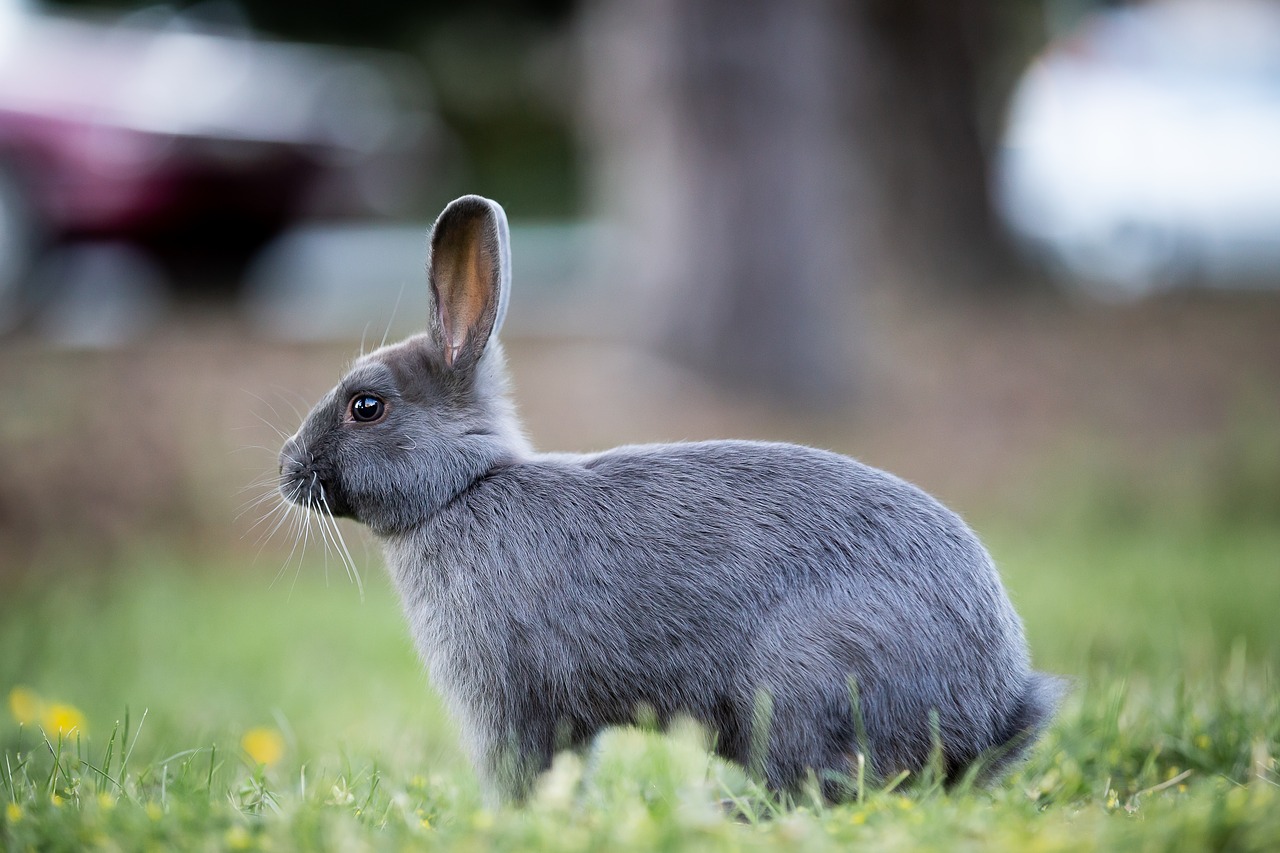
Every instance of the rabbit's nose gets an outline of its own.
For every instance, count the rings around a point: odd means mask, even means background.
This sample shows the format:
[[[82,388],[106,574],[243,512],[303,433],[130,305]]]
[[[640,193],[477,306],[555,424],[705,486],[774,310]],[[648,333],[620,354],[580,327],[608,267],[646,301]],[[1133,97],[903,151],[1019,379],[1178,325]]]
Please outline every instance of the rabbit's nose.
[[[298,469],[301,463],[301,454],[296,435],[287,440],[281,450],[278,460],[278,473],[283,476],[287,468],[291,471]]]

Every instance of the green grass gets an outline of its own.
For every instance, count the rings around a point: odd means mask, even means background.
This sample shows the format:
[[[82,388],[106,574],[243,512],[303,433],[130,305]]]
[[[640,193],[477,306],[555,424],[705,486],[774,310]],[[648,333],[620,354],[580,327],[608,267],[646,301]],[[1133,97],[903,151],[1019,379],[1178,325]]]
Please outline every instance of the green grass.
[[[609,850],[929,849],[949,850],[1280,849],[1280,696],[1273,666],[1280,651],[1280,531],[1275,524],[1164,524],[1148,519],[1120,526],[1090,521],[1029,530],[983,528],[1026,624],[1038,667],[1072,676],[1075,686],[1050,732],[1023,766],[994,788],[946,793],[924,778],[837,808],[809,802],[778,812],[739,772],[707,757],[697,732],[612,731],[586,761],[563,755],[528,808],[487,810],[446,715],[422,674],[392,593],[370,560],[364,601],[343,579],[326,584],[319,564],[271,585],[272,565],[257,574],[224,566],[191,567],[153,558],[120,573],[67,569],[9,585],[0,604],[0,691],[26,686],[46,703],[63,702],[84,713],[83,728],[67,739],[0,717],[0,836],[6,849],[323,849],[398,848]],[[241,747],[245,733],[264,728],[284,746],[279,760],[260,766]],[[734,797],[742,814],[730,816],[720,802]]]

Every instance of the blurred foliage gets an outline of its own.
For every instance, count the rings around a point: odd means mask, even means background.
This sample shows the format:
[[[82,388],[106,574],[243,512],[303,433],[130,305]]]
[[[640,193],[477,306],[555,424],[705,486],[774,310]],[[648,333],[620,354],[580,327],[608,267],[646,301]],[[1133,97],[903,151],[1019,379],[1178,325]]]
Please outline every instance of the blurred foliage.
[[[227,18],[241,9],[255,27],[284,38],[340,44],[406,47],[405,38],[435,23],[469,13],[479,12],[511,19],[554,23],[564,20],[574,5],[570,0],[484,0],[466,5],[466,10],[461,10],[456,2],[429,0],[407,3],[402,0],[370,0],[357,4],[344,3],[339,0],[321,0],[302,6],[282,0],[186,0],[168,5],[183,12],[215,20]],[[159,5],[151,0],[56,0],[50,7],[68,9],[110,11],[145,9]]]
[[[466,157],[464,190],[500,198],[513,217],[567,217],[581,212],[583,159],[575,127],[576,89],[574,60],[568,32],[554,20],[500,14],[482,5],[434,23],[423,30],[413,51],[424,67],[444,122],[461,141]]]
[[[564,0],[540,0],[526,3],[501,0],[464,4],[436,2],[410,3],[386,0],[355,4],[336,2],[300,5],[271,0],[244,0],[238,3],[204,2],[172,4],[182,13],[213,22],[244,19],[258,31],[281,39],[390,49],[411,57],[422,70],[421,89],[430,94],[453,143],[449,152],[456,156],[440,186],[430,188],[419,207],[432,214],[450,199],[466,191],[501,197],[508,212],[517,217],[564,217],[579,213],[582,161],[571,115],[576,96],[570,43],[566,33],[573,4]],[[107,0],[65,0],[56,6],[68,10],[119,13],[156,6],[150,2],[111,2]]]

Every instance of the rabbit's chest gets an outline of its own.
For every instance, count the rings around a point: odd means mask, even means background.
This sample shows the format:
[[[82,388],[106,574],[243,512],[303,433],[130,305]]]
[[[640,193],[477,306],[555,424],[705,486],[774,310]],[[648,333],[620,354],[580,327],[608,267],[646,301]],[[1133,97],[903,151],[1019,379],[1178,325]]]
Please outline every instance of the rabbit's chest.
[[[385,551],[389,570],[395,582],[415,645],[433,682],[444,692],[457,695],[475,693],[522,662],[513,659],[511,639],[520,633],[510,602],[501,600],[488,585],[476,583],[473,568],[455,560],[446,560],[434,549],[388,542]]]

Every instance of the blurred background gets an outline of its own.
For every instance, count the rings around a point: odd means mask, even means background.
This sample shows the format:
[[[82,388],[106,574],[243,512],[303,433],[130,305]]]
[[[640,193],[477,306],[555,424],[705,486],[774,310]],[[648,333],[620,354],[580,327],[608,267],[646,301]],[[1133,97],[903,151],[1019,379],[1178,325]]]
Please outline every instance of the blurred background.
[[[1263,0],[1168,0],[1119,4],[1068,0],[800,0],[499,0],[288,4],[269,0],[172,4],[0,0],[0,447],[0,620],[6,620],[4,680],[75,688],[73,653],[55,666],[53,627],[35,628],[21,614],[68,612],[90,621],[96,594],[116,574],[206,572],[256,602],[243,631],[288,613],[290,583],[319,581],[325,551],[312,539],[304,556],[269,514],[277,446],[356,353],[423,327],[425,232],[449,199],[470,191],[500,200],[511,217],[515,284],[505,335],[519,404],[536,447],[587,451],[629,442],[737,436],[802,441],[848,453],[912,479],[962,512],[992,544],[1046,665],[1069,671],[1188,643],[1212,658],[1243,636],[1266,657],[1280,651],[1280,634],[1262,608],[1280,596],[1280,94],[1280,4]],[[357,527],[343,527],[380,607],[389,607],[375,549]],[[155,594],[136,619],[156,619],[174,604]],[[87,701],[118,708],[122,691],[104,687]]]

